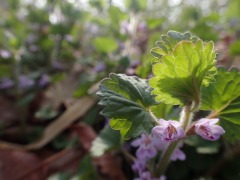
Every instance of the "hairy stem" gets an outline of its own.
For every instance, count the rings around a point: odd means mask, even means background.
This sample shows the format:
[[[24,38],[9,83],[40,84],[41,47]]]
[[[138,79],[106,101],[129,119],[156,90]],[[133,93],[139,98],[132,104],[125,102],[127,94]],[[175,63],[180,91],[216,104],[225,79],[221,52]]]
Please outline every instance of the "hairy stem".
[[[177,148],[178,144],[181,141],[177,141],[169,144],[169,145],[162,154],[162,156],[159,163],[158,164],[156,168],[156,175],[158,176],[163,175],[163,174],[167,168],[168,165],[173,152]],[[184,130],[186,130],[188,127],[191,121],[193,114],[192,110],[191,112],[191,107],[187,106],[185,106],[182,111],[181,113],[180,122],[181,123]]]
[[[185,132],[191,122],[193,116],[193,112],[191,110],[189,106],[185,106],[182,111],[181,113],[180,122]]]

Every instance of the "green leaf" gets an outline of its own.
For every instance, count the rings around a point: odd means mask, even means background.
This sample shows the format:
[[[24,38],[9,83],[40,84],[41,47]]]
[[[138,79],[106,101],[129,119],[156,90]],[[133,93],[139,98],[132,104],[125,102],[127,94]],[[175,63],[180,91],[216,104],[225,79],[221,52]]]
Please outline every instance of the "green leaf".
[[[239,124],[235,124],[228,121],[222,121],[221,119],[220,124],[224,129],[225,131],[224,137],[229,141],[233,143],[240,140],[240,126]]]
[[[216,81],[214,84],[209,85],[208,87],[202,88],[202,104],[201,109],[204,110],[213,110],[217,117],[218,114],[219,115],[221,119],[230,121],[231,122],[236,124],[240,124],[240,118],[239,120],[240,110],[240,73],[235,69],[229,72],[222,68],[218,68],[218,72],[216,76],[215,75]]]
[[[161,103],[157,105],[151,107],[151,112],[158,118],[168,119],[169,117],[170,112],[173,110],[173,106],[168,104]]]
[[[94,167],[92,163],[92,160],[90,155],[86,155],[80,162],[80,164],[78,170],[77,175],[76,175],[78,180],[95,179],[97,179],[97,174]]]
[[[202,85],[206,86],[214,79],[213,77],[216,71],[215,64],[215,59],[216,53],[213,49],[213,43],[209,42],[205,43],[198,39],[195,43],[190,41],[182,41],[177,44],[171,54],[163,55],[160,62],[153,65],[153,71],[154,77],[150,81],[150,85],[155,89],[151,92],[156,96],[156,101],[162,101],[167,104],[181,105],[182,106],[187,105],[193,101],[196,105],[200,103],[200,88]],[[181,37],[175,36],[179,39]],[[174,42],[173,40],[170,41]]]
[[[134,76],[129,76],[122,74],[117,74],[111,73],[109,77],[103,80],[100,85],[100,90],[98,94],[101,98],[99,104],[104,106],[102,113],[106,118],[111,118],[110,125],[114,130],[120,130],[121,135],[126,139],[140,135],[142,133],[150,133],[150,132],[154,125],[152,116],[149,113],[149,108],[154,105],[156,105],[153,94],[151,95],[152,88],[148,85],[148,81]]]
[[[53,110],[50,105],[46,105],[44,106],[38,110],[35,114],[35,118],[36,117],[40,119],[47,120],[45,119],[50,119],[56,117],[57,113],[58,115],[57,111]]]
[[[122,11],[121,9],[115,6],[110,6],[108,10],[109,15],[109,19],[110,18],[112,23],[116,23],[115,24],[111,24],[111,26],[113,26],[117,25],[119,28],[119,25],[121,21],[122,20],[127,18],[127,14],[123,12]]]
[[[111,127],[107,126],[102,130],[97,138],[93,141],[92,146],[90,151],[93,156],[99,156],[103,155],[106,151],[120,147],[121,143],[121,137],[119,132],[112,129]]]
[[[116,41],[112,38],[104,37],[98,37],[94,39],[93,44],[98,51],[101,52],[105,53],[109,53],[117,49],[117,45]]]
[[[181,41],[186,40],[194,42],[198,39],[197,37],[193,36],[188,32],[184,33],[184,34],[174,31],[168,31],[167,35],[163,35],[161,36],[161,40],[156,42],[157,47],[156,47],[151,50],[151,54],[157,58],[159,58],[159,59],[164,55],[166,55],[172,53],[177,43]]]
[[[147,20],[147,26],[150,27],[148,28],[152,30],[160,26],[161,26],[164,21],[164,19],[156,18],[150,18],[148,19]]]
[[[201,154],[211,154],[218,153],[220,146],[220,141],[209,141],[205,140],[198,136],[191,136],[185,140],[185,143],[189,145],[190,146],[196,147],[196,151]]]
[[[237,41],[231,44],[230,49],[230,54],[234,56],[239,55],[240,53],[240,47],[239,49],[240,45],[240,40]]]
[[[221,120],[220,123],[226,131],[225,136],[230,140],[232,138],[236,139],[240,139],[239,131],[240,129],[240,117],[239,119],[240,113],[240,74],[237,69],[233,69],[232,71],[228,72],[223,68],[219,68],[217,73],[215,77],[216,81],[214,84],[210,84],[208,87],[202,88],[202,103],[201,110],[212,110],[215,117],[220,117]]]

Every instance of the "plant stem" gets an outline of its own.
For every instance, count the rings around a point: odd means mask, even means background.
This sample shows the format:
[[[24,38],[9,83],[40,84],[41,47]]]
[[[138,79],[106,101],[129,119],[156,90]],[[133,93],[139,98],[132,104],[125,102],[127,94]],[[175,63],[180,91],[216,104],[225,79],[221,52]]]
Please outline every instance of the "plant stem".
[[[165,150],[162,155],[160,161],[157,166],[156,169],[157,170],[156,173],[157,176],[163,175],[168,165],[172,154],[177,147],[180,141],[176,141],[169,144],[169,145]],[[193,114],[192,110],[191,112],[191,107],[187,106],[185,106],[182,111],[181,113],[180,122],[184,130],[186,130],[188,127],[191,121]]]
[[[150,110],[148,111],[152,118],[156,124],[159,124],[158,118],[150,111],[152,110]]]
[[[189,106],[185,106],[184,108],[183,106],[183,109],[181,113],[180,122],[185,132],[187,128],[191,122],[193,114],[193,113],[190,108]]]
[[[170,144],[169,145],[165,150],[163,153],[161,158],[159,164],[158,164],[156,169],[157,169],[156,173],[157,177],[162,176],[165,171],[169,163],[169,161],[171,157],[172,154],[176,148],[179,142],[180,141],[175,141],[177,142],[173,142]]]

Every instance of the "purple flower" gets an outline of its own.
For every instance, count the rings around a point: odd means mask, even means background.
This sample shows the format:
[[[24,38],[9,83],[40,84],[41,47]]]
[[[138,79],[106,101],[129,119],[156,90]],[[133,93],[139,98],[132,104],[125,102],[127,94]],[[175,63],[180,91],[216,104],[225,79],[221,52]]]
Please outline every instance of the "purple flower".
[[[57,70],[60,70],[61,71],[66,69],[65,65],[55,60],[51,62],[52,67]]]
[[[94,67],[93,71],[96,72],[100,72],[105,70],[106,68],[106,66],[104,62],[101,61]]]
[[[38,81],[38,86],[43,87],[47,86],[49,84],[50,80],[49,76],[47,74],[43,74]]]
[[[159,178],[152,177],[151,173],[149,171],[145,171],[141,173],[139,178],[135,178],[134,180],[166,180],[166,176],[164,176],[164,175]]]
[[[160,137],[163,141],[167,142],[171,142],[176,141],[179,139],[184,137],[185,135],[185,133],[181,125],[178,121],[170,120],[167,121],[163,119],[160,119],[159,122],[160,125],[156,126],[152,129],[152,133],[156,136]]]
[[[1,57],[6,59],[11,57],[12,54],[8,51],[3,49],[0,49],[0,55]]]
[[[31,79],[30,79],[24,75],[20,75],[18,79],[19,83],[19,87],[22,89],[26,89],[32,87],[34,85],[34,81]]]
[[[166,148],[169,144],[169,142],[163,141],[161,137],[160,139],[159,136],[157,136],[152,133],[151,139],[153,144],[154,145],[156,149],[162,151],[166,149]]]
[[[132,164],[132,169],[133,171],[139,173],[137,174],[141,174],[146,168],[146,162],[147,164],[146,160],[141,159],[137,159],[136,161],[135,159],[133,166]]]
[[[176,149],[173,153],[170,159],[172,161],[180,160],[184,161],[186,159],[186,155],[185,154],[182,150],[178,149]]]
[[[130,24],[126,21],[124,21],[120,23],[120,33],[123,34],[128,34],[130,31]]]
[[[0,89],[7,89],[13,86],[14,84],[14,83],[11,79],[7,78],[4,78],[0,80]]]
[[[215,119],[201,118],[195,125],[195,130],[196,134],[197,134],[203,138],[207,140],[214,141],[219,139],[221,135],[225,133],[224,129],[220,126],[215,124],[219,121],[219,119]]]
[[[142,159],[150,158],[154,157],[157,153],[157,149],[156,149],[154,144],[151,138],[151,136],[148,136],[144,134],[142,134],[140,138],[136,140],[135,139],[132,143],[132,146],[137,147],[139,147],[136,152],[136,154],[137,158]]]
[[[136,180],[151,180],[152,178],[151,177],[151,173],[147,171],[143,172],[140,174],[140,177],[135,179]]]
[[[141,22],[142,23],[139,23],[137,28],[139,29],[137,30],[143,31],[147,30],[147,26],[146,22]]]

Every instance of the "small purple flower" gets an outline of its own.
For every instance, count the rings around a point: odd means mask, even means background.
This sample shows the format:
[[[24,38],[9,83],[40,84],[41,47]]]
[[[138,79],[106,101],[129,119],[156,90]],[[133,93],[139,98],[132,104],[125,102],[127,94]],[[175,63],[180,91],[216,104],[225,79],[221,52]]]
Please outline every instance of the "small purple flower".
[[[214,141],[219,139],[221,135],[225,133],[224,129],[220,126],[215,124],[219,121],[219,119],[215,119],[201,118],[195,125],[195,130],[196,134],[197,134],[203,138],[207,140]]]
[[[186,159],[186,155],[185,154],[182,150],[178,149],[176,149],[173,153],[170,159],[172,161],[180,160],[183,161]]]
[[[33,80],[29,78],[24,75],[20,75],[18,79],[19,83],[19,87],[22,89],[26,89],[32,87],[34,85],[34,81]]]
[[[143,31],[147,30],[148,27],[147,26],[146,22],[142,22],[140,23],[139,23],[137,28],[139,29],[137,30]]]
[[[137,174],[141,174],[146,168],[146,162],[147,164],[146,160],[141,159],[137,159],[136,161],[135,159],[133,166],[132,164],[132,169],[133,171],[139,173]]]
[[[151,136],[148,136],[144,134],[143,135],[142,133],[141,138],[138,139],[133,141],[132,144],[132,146],[137,147],[139,147],[136,152],[136,154],[137,158],[142,159],[150,158],[154,157],[157,153],[157,149],[155,147],[151,138]]]
[[[12,54],[8,51],[3,49],[0,49],[0,56],[5,59],[10,58]]]
[[[179,139],[184,137],[185,135],[185,133],[181,125],[178,121],[170,120],[167,121],[163,119],[160,119],[159,122],[160,125],[156,126],[152,129],[152,133],[156,136],[160,137],[163,141],[167,142],[171,142],[176,141]]]
[[[140,177],[135,179],[136,180],[152,180],[151,175],[151,173],[147,171],[143,172],[140,174]]]
[[[50,80],[49,76],[47,74],[43,74],[38,81],[38,86],[43,87],[47,86],[49,84]]]
[[[11,79],[7,78],[4,78],[0,80],[0,89],[7,89],[13,86],[14,84],[14,83]]]
[[[62,71],[66,69],[65,65],[61,63],[56,60],[55,60],[51,62],[51,64],[54,69]]]
[[[158,150],[162,151],[166,149],[169,144],[169,142],[163,141],[161,137],[160,139],[159,136],[157,136],[152,133],[151,139],[153,144],[157,150]]]
[[[139,178],[135,178],[134,180],[166,180],[166,176],[163,175],[159,178],[152,177],[151,173],[149,171],[145,171],[141,173]]]
[[[129,22],[125,21],[124,21],[120,23],[120,33],[123,34],[128,34],[130,31],[130,26]]]
[[[104,62],[101,61],[94,67],[93,71],[96,72],[100,72],[105,70],[106,68],[106,66]]]

